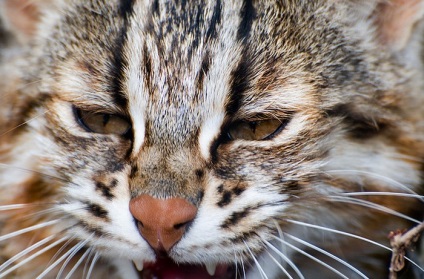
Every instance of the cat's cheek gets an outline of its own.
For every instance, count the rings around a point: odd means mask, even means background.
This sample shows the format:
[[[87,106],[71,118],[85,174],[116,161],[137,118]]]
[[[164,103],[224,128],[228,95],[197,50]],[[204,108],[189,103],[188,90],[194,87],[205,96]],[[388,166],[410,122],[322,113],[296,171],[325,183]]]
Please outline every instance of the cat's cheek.
[[[113,199],[109,199],[100,193],[98,187],[89,179],[79,177],[75,177],[73,182],[63,187],[64,195],[63,201],[58,207],[62,214],[69,222],[71,228],[68,232],[69,235],[83,239],[87,239],[91,246],[95,247],[104,256],[112,256],[118,253],[125,256],[125,258],[142,260],[147,262],[155,260],[155,256],[153,251],[139,233],[135,224],[134,219],[129,210],[129,203],[130,197],[126,172],[120,174],[115,176],[116,182],[115,188],[108,194],[113,195]]]
[[[225,262],[230,263],[234,261],[233,253],[240,253],[240,257],[250,258],[245,252],[246,247],[245,242],[249,242],[249,246],[253,250],[260,251],[264,247],[260,236],[267,237],[272,230],[274,218],[278,218],[289,205],[283,203],[288,197],[284,194],[277,194],[271,190],[267,191],[266,187],[255,187],[247,182],[230,182],[212,178],[206,187],[204,199],[199,208],[197,216],[184,237],[175,246],[171,251],[170,256],[176,260],[195,262],[200,259],[204,262]]]

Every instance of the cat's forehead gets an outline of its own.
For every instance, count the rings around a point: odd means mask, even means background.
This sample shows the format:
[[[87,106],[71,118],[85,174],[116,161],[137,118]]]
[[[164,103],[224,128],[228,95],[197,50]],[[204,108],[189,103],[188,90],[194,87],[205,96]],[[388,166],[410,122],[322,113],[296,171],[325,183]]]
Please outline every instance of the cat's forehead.
[[[312,29],[304,35],[301,30],[318,23],[309,15],[314,10],[307,11],[301,7],[297,10],[295,3],[277,3],[240,1],[79,1],[66,15],[50,36],[57,39],[46,46],[58,65],[49,65],[63,71],[59,73],[63,77],[75,75],[71,70],[85,68],[84,75],[93,77],[90,87],[95,83],[101,84],[94,90],[96,94],[108,93],[114,101],[122,104],[131,99],[142,98],[149,103],[153,114],[167,105],[171,111],[174,106],[178,112],[181,103],[190,104],[190,110],[197,104],[216,106],[228,105],[233,98],[251,100],[262,93],[267,94],[282,84],[291,90],[296,87],[298,92],[306,84],[312,85],[322,82],[322,69],[313,69],[321,65],[312,64],[314,55],[321,58],[326,55],[321,51],[326,43],[333,43],[337,36],[329,37],[331,42],[324,41],[317,45],[317,33]],[[336,33],[332,30],[319,29],[320,35],[329,32]]]
[[[324,11],[328,6],[294,1],[260,1],[216,1],[79,1],[68,13],[53,36],[61,38],[48,48],[57,56],[58,64],[63,63],[58,76],[67,79],[58,89],[70,94],[68,100],[97,101],[103,106],[114,108],[129,114],[137,131],[149,130],[149,136],[159,139],[171,138],[177,142],[183,142],[190,136],[201,134],[202,127],[212,127],[218,130],[226,116],[236,114],[234,118],[247,119],[253,115],[267,113],[280,119],[290,111],[301,110],[324,96],[326,86],[340,87],[351,79],[359,79],[364,76],[358,66],[365,65],[359,53],[351,54],[355,46],[348,45],[343,39],[343,35],[335,23],[331,24],[331,18],[315,15]],[[354,75],[342,75],[350,67],[358,68]],[[74,69],[82,66],[86,72],[78,76]],[[329,45],[338,45],[337,50]]]
[[[147,7],[141,2],[135,3],[133,14],[130,18],[123,55],[128,63],[125,69],[124,91],[129,101],[130,111],[134,118],[140,117],[152,138],[163,139],[171,136],[173,140],[181,142],[185,140],[191,135],[197,134],[202,122],[208,121],[209,117],[222,119],[226,112],[226,107],[232,100],[232,74],[240,59],[240,43],[237,39],[237,28],[240,19],[236,15],[237,8],[228,1],[228,9],[223,9],[221,1],[205,3],[204,7],[194,2],[186,3],[184,1],[178,4],[169,2],[163,3],[154,3]],[[139,17],[149,9],[151,11],[144,16]],[[186,10],[192,11],[187,14]]]

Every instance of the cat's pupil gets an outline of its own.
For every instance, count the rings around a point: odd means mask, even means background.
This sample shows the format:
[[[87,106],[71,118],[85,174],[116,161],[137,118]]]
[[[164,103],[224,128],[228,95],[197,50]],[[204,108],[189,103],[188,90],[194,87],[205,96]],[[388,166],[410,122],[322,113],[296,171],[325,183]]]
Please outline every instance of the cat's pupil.
[[[239,140],[237,139],[246,140],[266,140],[270,139],[275,136],[282,131],[287,123],[287,121],[283,121],[276,119],[267,119],[269,120],[247,121],[240,121],[236,122],[229,127],[228,131],[228,135],[231,140]]]
[[[131,126],[129,121],[118,115],[111,114],[105,113],[97,113],[83,110],[79,109],[74,109],[76,116],[77,122],[86,130],[90,132],[102,134],[113,134],[117,135],[124,136],[129,132]]]

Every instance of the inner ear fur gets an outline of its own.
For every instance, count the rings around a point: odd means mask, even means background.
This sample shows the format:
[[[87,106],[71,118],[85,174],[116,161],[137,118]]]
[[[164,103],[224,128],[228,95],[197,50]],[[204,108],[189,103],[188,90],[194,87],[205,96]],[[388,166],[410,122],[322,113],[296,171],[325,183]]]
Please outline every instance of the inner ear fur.
[[[377,3],[373,16],[378,34],[378,39],[381,44],[393,51],[401,51],[407,46],[410,41],[415,30],[417,29],[418,23],[422,22],[424,13],[424,0],[382,0]]]
[[[47,7],[52,0],[0,0],[0,16],[5,28],[15,36],[20,42],[25,42],[31,39],[34,35],[37,29],[37,25],[40,19],[41,12]]]

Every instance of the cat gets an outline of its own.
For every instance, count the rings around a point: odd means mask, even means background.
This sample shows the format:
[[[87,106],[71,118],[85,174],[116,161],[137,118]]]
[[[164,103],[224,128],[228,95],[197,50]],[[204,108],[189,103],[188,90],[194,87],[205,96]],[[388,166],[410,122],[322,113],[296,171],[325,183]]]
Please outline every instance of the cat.
[[[416,0],[315,0],[242,0],[173,1],[159,0],[2,0],[0,10],[3,25],[0,55],[0,278],[388,278],[391,254],[389,234],[411,228],[420,223],[423,217],[424,99],[422,51],[424,2]],[[417,250],[412,247],[407,252],[406,266],[396,275],[405,278],[422,278],[424,273]]]

